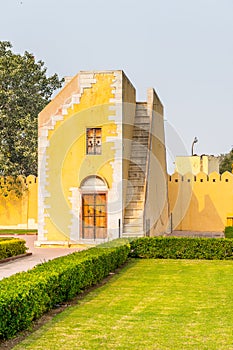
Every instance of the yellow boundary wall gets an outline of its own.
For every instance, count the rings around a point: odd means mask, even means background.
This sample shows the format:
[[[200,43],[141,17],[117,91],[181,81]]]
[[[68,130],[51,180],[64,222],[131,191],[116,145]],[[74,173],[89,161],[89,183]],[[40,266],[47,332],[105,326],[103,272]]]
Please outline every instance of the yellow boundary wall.
[[[228,226],[232,224],[233,216],[233,174],[229,172],[225,172],[221,176],[218,172],[214,172],[208,175],[200,171],[195,177],[192,173],[188,173],[182,176],[178,172],[168,177],[168,186],[170,209],[172,220],[172,230],[197,231],[208,231],[219,232],[224,230],[225,226]]]
[[[38,191],[38,186],[37,177],[30,175],[27,177],[19,176],[15,179],[12,177],[0,177],[0,229],[37,229],[38,203],[37,205]]]
[[[221,175],[215,172],[208,175],[204,173],[200,173],[195,176],[189,172],[182,176],[178,172],[168,176],[168,189],[170,212],[172,215],[172,226],[173,230],[204,231],[211,231],[216,232],[223,231],[225,226],[229,226],[233,224],[233,173],[227,172]],[[37,200],[38,194],[38,179],[31,175],[26,178],[20,176],[15,180],[21,182],[23,190],[20,196],[14,186],[14,180],[10,177],[0,178],[0,229],[20,228],[25,229],[37,229],[37,218],[38,204]]]

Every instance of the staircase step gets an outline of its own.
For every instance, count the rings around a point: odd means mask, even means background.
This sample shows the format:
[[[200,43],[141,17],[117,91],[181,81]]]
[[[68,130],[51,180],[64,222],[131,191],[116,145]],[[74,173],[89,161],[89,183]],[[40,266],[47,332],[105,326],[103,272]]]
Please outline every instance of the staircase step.
[[[128,172],[129,174],[128,178],[129,177],[140,178],[144,176],[144,169],[145,168],[141,167],[141,165],[135,164],[135,166],[130,167]]]
[[[141,172],[130,171],[129,173],[128,180],[132,181],[133,180],[141,180],[145,181],[145,176],[144,172],[141,171]]]
[[[148,135],[146,136],[139,136],[133,135],[133,137],[132,142],[134,143],[143,144],[141,145],[146,145],[146,146],[148,145],[148,141],[149,139]]]
[[[133,162],[129,164],[136,165],[137,165],[137,162],[134,161],[138,158],[142,158],[147,159],[147,153],[149,152],[143,152],[135,150],[134,149],[131,157],[131,162]]]
[[[136,201],[140,201],[144,202],[144,194],[143,192],[141,193],[136,193],[132,195],[132,197],[126,199],[129,199],[130,202]]]
[[[133,131],[133,137],[136,138],[141,137],[143,138],[148,137],[149,133],[148,134],[148,130],[145,130],[142,128],[135,127]]]
[[[134,126],[138,128],[139,129],[140,129],[144,130],[148,132],[150,128],[150,126],[149,122],[145,122],[144,120],[136,120]]]
[[[138,172],[136,175],[135,172],[131,171],[133,172],[129,172],[129,174],[128,181],[129,181],[134,184],[137,180],[141,182],[140,185],[140,186],[144,186],[145,180],[145,173],[143,172]]]
[[[143,152],[147,153],[148,151],[148,150],[147,146],[141,145],[141,143],[137,142],[132,142],[131,146],[132,154],[136,152],[138,153],[139,152]]]
[[[143,237],[144,236],[144,232],[142,231],[140,232],[123,232],[122,237],[125,238]]]
[[[133,186],[129,181],[128,186],[128,188],[130,191],[131,194],[133,190],[134,193],[139,193],[144,192],[144,185],[142,186]]]
[[[123,228],[123,232],[143,232],[143,225],[133,224],[124,224]]]
[[[141,109],[140,111],[136,111],[135,116],[135,123],[137,123],[137,121],[141,120],[145,120],[146,123],[149,123],[150,118],[148,114],[147,113],[143,113]]]
[[[143,236],[144,235],[143,228],[144,227],[138,226],[125,225],[123,228],[123,234],[127,234],[126,233],[131,235],[132,234],[139,235]]]
[[[134,174],[136,173],[132,171],[129,172],[129,176],[128,180],[131,182],[133,180],[137,180],[135,179],[142,180],[143,178],[143,184],[139,185],[142,186],[143,186],[145,181],[145,172],[141,171],[137,173],[137,178]]]
[[[145,183],[145,179],[129,179],[130,183],[129,185],[134,186],[132,187],[139,186],[144,186]]]
[[[145,147],[137,144],[138,145],[134,145],[133,143],[132,148],[132,155],[134,158],[139,157],[145,157],[146,159],[148,151],[149,150]]]
[[[144,206],[144,202],[142,200],[140,201],[130,201],[128,205],[127,204],[126,209],[132,210],[133,209],[138,209],[142,211],[143,211]]]
[[[137,218],[139,219],[125,217],[124,220],[124,227],[125,225],[129,226],[129,225],[133,227],[136,226],[141,226],[142,228],[143,224],[143,218]]]
[[[126,203],[141,201],[144,202],[144,192],[139,192],[141,193],[127,193],[126,199]]]
[[[149,125],[150,125],[150,117],[147,115],[137,115],[136,113],[134,120],[134,125],[141,127],[142,124]]]
[[[143,115],[148,115],[148,112],[147,105],[143,106],[139,106],[141,107],[137,106],[136,107],[135,115],[139,115],[143,113],[145,114]]]
[[[132,159],[129,165],[129,171],[142,172],[144,172],[144,166],[138,164],[134,162],[132,162]]]
[[[143,157],[139,158],[135,157],[132,157],[132,160],[136,160],[135,161],[136,164],[142,166],[140,165],[145,165],[146,163],[146,161],[147,159]]]
[[[143,110],[147,110],[147,102],[137,102],[136,105],[136,111]]]
[[[131,167],[128,172],[129,176],[129,177],[136,172],[138,173],[138,177],[139,175],[140,177],[145,175],[146,167],[145,165],[141,165],[140,163],[140,166],[137,165],[138,168],[134,167]],[[139,171],[138,169],[139,167]]]
[[[125,218],[133,219],[137,219],[142,218],[143,214],[143,209],[141,208],[133,207],[135,208],[131,209],[127,207],[126,206],[125,213]]]

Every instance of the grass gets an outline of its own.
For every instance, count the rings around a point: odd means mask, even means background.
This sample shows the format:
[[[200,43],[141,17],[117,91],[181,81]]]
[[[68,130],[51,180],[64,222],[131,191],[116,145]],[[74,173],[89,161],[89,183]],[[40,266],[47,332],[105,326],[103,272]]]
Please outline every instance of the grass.
[[[36,235],[37,233],[37,229],[0,229],[0,235]]]
[[[133,260],[120,273],[116,275],[105,285],[94,290],[78,302],[77,306],[71,306],[15,347],[14,350],[50,350],[59,349],[66,350],[79,349],[84,350],[95,349],[115,349],[130,350],[134,349],[159,350],[190,350],[222,350],[233,349],[232,315],[233,305],[232,291],[233,287],[233,261],[173,260]]]

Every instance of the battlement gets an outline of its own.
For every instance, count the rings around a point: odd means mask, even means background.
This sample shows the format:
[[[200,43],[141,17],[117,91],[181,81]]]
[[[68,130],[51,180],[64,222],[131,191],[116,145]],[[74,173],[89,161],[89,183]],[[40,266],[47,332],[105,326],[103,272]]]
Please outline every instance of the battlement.
[[[172,175],[168,175],[168,182],[176,183],[185,182],[194,182],[207,183],[226,182],[233,183],[233,174],[227,171],[220,175],[220,174],[216,172],[210,173],[209,175],[205,174],[207,173],[201,172],[195,175],[191,173],[187,173],[183,175],[177,172],[173,173]]]

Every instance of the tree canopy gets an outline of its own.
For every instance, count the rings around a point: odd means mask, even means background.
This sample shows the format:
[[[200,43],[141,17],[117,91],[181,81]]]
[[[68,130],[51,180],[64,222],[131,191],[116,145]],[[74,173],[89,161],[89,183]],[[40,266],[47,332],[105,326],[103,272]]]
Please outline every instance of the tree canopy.
[[[57,74],[47,77],[47,69],[44,64],[44,62],[40,60],[36,62],[33,54],[26,51],[23,55],[13,53],[11,42],[5,41],[0,41],[0,174],[5,175],[24,175],[26,176],[30,174],[37,175],[37,128],[38,114],[46,105],[49,101],[54,91],[61,86],[63,80],[60,80]]]
[[[232,172],[230,171],[232,171],[233,159],[233,147],[230,152],[226,154],[222,155],[221,154],[220,167],[220,173],[222,173],[226,171]]]

